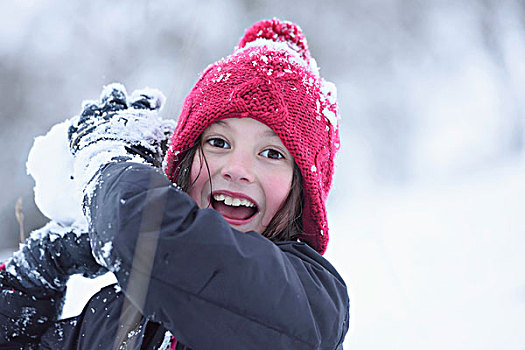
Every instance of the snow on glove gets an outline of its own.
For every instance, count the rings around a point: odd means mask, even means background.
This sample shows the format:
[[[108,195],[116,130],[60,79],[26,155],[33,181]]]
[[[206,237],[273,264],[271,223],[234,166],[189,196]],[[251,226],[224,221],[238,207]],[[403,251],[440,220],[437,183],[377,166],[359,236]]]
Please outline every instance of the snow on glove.
[[[92,279],[108,271],[98,264],[92,255],[88,233],[78,227],[65,227],[53,221],[51,221],[40,229],[32,232],[30,236],[21,247],[6,263],[0,282],[4,288],[8,286],[16,290],[38,298],[45,298],[65,293],[66,284],[70,276],[76,274],[81,274]]]
[[[161,166],[168,142],[175,127],[174,121],[161,119],[158,114],[164,100],[162,93],[154,89],[147,89],[136,91],[129,98],[123,85],[116,83],[104,87],[99,102],[90,101],[84,104],[82,114],[73,120],[69,131],[70,149],[75,157],[74,168],[74,178],[84,190],[94,178],[100,168],[111,162],[128,161],[150,164],[157,167]]]

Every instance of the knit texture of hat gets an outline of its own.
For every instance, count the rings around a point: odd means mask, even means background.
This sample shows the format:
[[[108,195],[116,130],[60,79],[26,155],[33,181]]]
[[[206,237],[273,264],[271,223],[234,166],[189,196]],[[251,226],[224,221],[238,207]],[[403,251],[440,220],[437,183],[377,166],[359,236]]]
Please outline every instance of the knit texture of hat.
[[[293,157],[301,172],[303,179],[304,206],[302,214],[303,232],[299,239],[308,244],[322,255],[325,251],[328,241],[328,227],[325,202],[331,186],[334,168],[334,156],[339,147],[338,118],[335,86],[320,77],[315,61],[310,55],[305,37],[297,25],[276,19],[258,21],[245,32],[233,54],[214,63],[207,68],[186,98],[166,157],[165,170],[170,180],[175,181],[179,170],[178,165],[186,150],[193,145],[204,130],[218,120],[233,117],[239,118],[248,117],[262,122],[275,132]]]

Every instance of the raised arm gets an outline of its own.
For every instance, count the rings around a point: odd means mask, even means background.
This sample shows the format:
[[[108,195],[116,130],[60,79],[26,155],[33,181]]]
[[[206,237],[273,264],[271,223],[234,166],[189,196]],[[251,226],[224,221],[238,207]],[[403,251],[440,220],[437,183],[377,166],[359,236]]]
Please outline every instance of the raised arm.
[[[182,342],[193,348],[240,348],[337,349],[348,326],[348,297],[344,282],[330,264],[306,244],[297,242],[274,243],[254,232],[242,233],[231,228],[217,211],[210,209],[199,209],[192,199],[169,182],[163,173],[148,165],[128,163],[114,163],[104,168],[90,204],[91,222],[91,239],[96,242],[94,254],[115,274],[127,297],[147,316],[161,323]]]
[[[297,242],[275,243],[254,232],[242,233],[231,228],[217,211],[210,209],[199,209],[194,200],[171,183],[160,169],[155,166],[165,128],[155,115],[159,104],[155,96],[144,94],[142,104],[130,103],[119,85],[106,88],[99,103],[88,105],[70,133],[72,150],[75,155],[76,178],[85,182],[85,210],[90,226],[90,237],[93,253],[98,262],[114,272],[127,298],[148,318],[161,323],[181,342],[193,348],[239,348],[334,349],[339,347],[348,326],[348,295],[343,281],[330,264],[306,244]]]

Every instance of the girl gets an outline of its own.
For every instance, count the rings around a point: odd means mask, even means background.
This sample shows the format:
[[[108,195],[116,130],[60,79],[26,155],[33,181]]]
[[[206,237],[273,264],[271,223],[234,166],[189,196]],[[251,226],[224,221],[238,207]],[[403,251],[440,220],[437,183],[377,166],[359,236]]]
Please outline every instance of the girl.
[[[89,233],[75,226],[65,228],[53,222],[33,234],[23,247],[6,263],[0,275],[3,297],[0,309],[3,348],[104,349],[266,349],[341,349],[349,320],[349,302],[345,284],[332,266],[322,257],[329,239],[325,205],[333,174],[333,157],[339,146],[335,92],[333,85],[321,79],[302,32],[295,24],[274,19],[256,23],[248,29],[232,55],[209,66],[186,98],[169,146],[165,147],[171,133],[157,115],[162,99],[152,91],[144,91],[129,98],[121,85],[106,86],[99,102],[85,105],[81,116],[74,119],[69,133],[71,150],[75,157],[75,177],[85,193],[84,211],[89,223]],[[68,277],[76,272],[92,277],[108,270],[115,274],[119,285],[109,286],[94,295],[78,317],[57,321]],[[162,174],[158,169],[165,152]]]

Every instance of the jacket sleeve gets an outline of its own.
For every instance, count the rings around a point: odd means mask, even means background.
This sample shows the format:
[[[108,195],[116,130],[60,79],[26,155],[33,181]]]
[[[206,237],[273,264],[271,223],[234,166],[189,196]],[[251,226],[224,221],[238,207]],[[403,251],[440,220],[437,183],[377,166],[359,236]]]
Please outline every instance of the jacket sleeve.
[[[131,163],[112,163],[102,170],[92,198],[87,201],[91,237],[95,256],[99,256],[114,273],[125,294],[143,314],[162,324],[173,333],[176,339],[195,349],[220,348],[260,349],[265,347],[289,349],[335,349],[340,347],[348,327],[349,302],[345,284],[332,266],[309,246],[299,242],[283,242],[275,244],[256,232],[242,233],[231,228],[218,212],[212,209],[199,209],[193,199],[173,185],[162,172],[150,166]]]

